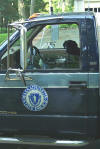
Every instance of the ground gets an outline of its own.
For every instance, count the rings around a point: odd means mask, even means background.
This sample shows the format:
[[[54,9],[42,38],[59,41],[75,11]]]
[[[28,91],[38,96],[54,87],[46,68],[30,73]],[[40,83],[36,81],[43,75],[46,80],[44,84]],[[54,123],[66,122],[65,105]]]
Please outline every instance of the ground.
[[[5,144],[1,144],[0,147],[0,149],[100,149],[100,140],[96,141],[84,147],[55,147],[41,146],[36,146],[22,145],[10,145],[6,144],[5,146]]]

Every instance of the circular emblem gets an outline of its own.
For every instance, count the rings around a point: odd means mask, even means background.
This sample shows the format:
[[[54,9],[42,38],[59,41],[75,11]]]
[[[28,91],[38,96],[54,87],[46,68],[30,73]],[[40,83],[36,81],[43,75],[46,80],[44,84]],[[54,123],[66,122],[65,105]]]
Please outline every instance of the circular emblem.
[[[24,105],[28,110],[33,111],[41,111],[42,110],[47,106],[48,102],[48,95],[44,89],[39,86],[35,85],[30,85],[32,86],[27,87],[24,91],[22,95],[22,101]]]

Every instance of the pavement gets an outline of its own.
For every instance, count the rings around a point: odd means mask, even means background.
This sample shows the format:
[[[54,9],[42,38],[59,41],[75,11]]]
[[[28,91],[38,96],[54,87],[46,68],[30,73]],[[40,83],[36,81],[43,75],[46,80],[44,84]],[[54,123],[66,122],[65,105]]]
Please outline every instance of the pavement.
[[[37,146],[25,145],[21,145],[7,144],[0,144],[0,149],[100,149],[100,140],[93,142],[90,144],[86,146],[82,147],[60,147],[46,146]]]

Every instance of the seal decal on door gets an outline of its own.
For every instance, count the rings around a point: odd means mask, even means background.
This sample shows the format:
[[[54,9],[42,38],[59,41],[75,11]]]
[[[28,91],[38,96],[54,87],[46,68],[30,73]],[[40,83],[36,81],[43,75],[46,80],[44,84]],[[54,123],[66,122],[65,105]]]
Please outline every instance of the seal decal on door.
[[[44,107],[45,109],[48,103],[48,95],[46,91],[42,88],[40,86],[34,85],[30,85],[32,86],[27,87],[24,91],[22,95],[22,101],[24,105],[28,110],[33,111],[40,111],[44,109]]]

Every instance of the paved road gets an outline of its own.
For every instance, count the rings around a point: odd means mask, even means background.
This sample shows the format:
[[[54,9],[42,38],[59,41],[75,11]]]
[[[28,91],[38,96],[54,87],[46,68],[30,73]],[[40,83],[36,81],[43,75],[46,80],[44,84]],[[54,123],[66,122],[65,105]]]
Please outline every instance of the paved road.
[[[87,146],[83,147],[55,147],[41,146],[28,146],[26,145],[27,146],[19,145],[9,145],[5,144],[7,145],[3,144],[0,144],[0,149],[100,149],[100,140],[95,142],[94,142]]]

